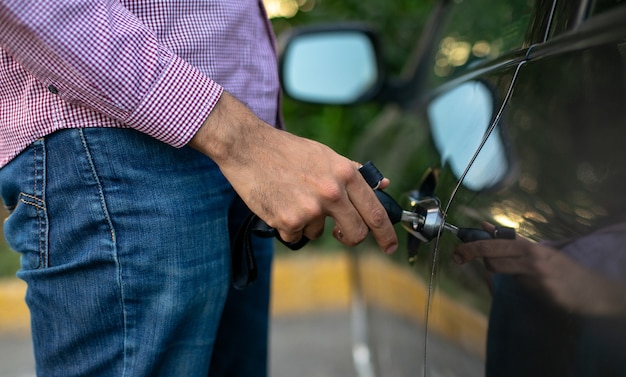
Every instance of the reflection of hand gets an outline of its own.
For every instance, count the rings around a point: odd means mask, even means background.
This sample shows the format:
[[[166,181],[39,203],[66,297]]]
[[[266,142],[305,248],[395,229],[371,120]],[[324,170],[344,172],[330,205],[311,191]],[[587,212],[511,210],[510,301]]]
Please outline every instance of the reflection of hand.
[[[325,216],[331,216],[336,222],[334,235],[343,244],[351,246],[361,242],[370,230],[383,250],[393,253],[397,246],[397,238],[385,210],[358,171],[360,165],[341,156],[325,145],[275,129],[260,120],[247,108],[225,91],[210,116],[189,144],[211,157],[250,209],[272,227],[278,230],[282,239],[288,242],[294,242],[305,236],[311,239],[317,238],[323,233]],[[389,185],[389,180],[384,180],[382,187]]]
[[[620,283],[611,281],[596,273],[582,266],[558,250],[535,243],[518,236],[515,240],[495,240],[479,241],[461,244],[454,250],[453,259],[457,264],[463,264],[473,259],[482,258],[487,269],[497,273],[516,275],[530,288],[540,291],[552,302],[568,310],[587,315],[599,315],[622,316],[626,315],[626,287]],[[492,234],[495,229],[493,225],[485,223],[482,227]]]

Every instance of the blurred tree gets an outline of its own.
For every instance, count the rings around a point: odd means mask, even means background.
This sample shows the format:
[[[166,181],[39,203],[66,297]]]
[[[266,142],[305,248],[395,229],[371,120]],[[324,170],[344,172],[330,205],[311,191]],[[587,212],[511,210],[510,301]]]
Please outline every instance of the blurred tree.
[[[10,250],[4,239],[3,235],[0,239],[0,278],[8,276],[13,276],[19,267],[19,255]],[[8,215],[8,213],[4,207],[0,205],[0,218],[5,219]],[[0,222],[0,234],[4,235],[3,230],[3,222]]]
[[[327,0],[301,0],[297,2],[301,9],[292,18],[273,18],[273,26],[277,35],[299,26],[318,23],[363,22],[369,24],[380,36],[382,51],[387,70],[391,76],[398,75],[415,47],[430,11],[434,5],[435,0],[400,0],[396,1],[380,0],[345,0],[340,2]],[[369,123],[382,109],[382,105],[373,103],[349,107],[312,105],[300,103],[285,97],[283,108],[286,126],[293,133],[325,143],[344,155],[349,155],[355,139],[367,128]],[[286,0],[275,0],[282,3]]]

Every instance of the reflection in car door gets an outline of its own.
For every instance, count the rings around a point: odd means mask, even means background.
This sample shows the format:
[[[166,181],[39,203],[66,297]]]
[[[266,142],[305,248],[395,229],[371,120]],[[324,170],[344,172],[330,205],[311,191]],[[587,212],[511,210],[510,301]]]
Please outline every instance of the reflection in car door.
[[[463,276],[487,278],[489,290],[481,297],[477,286],[456,295],[455,303],[476,300],[475,309],[484,304],[487,313],[486,376],[566,375],[581,376],[612,376],[625,374],[626,366],[622,353],[626,346],[626,256],[624,252],[626,206],[623,200],[623,185],[626,181],[624,139],[626,85],[624,48],[626,9],[618,2],[593,2],[560,2],[553,11],[554,22],[546,31],[547,41],[534,43],[513,73],[507,73],[507,68],[488,69],[477,77],[480,82],[493,83],[493,76],[512,75],[509,91],[494,89],[497,98],[503,98],[501,117],[497,113],[491,122],[496,126],[461,175],[463,179],[450,197],[447,218],[451,223],[474,226],[485,220],[515,227],[523,239],[497,244],[494,250],[503,254],[457,267],[447,252],[456,246],[445,244],[445,237],[440,238],[439,257],[435,251],[432,287],[438,287],[432,300],[435,306],[450,296],[450,287]],[[457,98],[454,91],[465,90],[464,104],[475,85],[461,79],[462,83],[445,90],[430,103],[428,114],[431,127],[442,127],[440,118],[455,117],[444,111],[431,110],[443,98]],[[425,361],[431,364],[430,374],[435,374],[437,356],[427,350]],[[467,329],[468,323],[452,315],[457,326]],[[450,163],[450,169],[455,176],[460,172]],[[485,245],[478,249],[486,253],[490,248]],[[494,157],[505,165],[493,164]],[[462,150],[456,142],[454,151]],[[431,313],[445,313],[432,308]]]
[[[502,111],[508,99],[520,67],[524,64],[528,47],[545,36],[545,30],[551,4],[520,1],[493,2],[475,0],[448,3],[444,11],[445,19],[439,26],[433,51],[426,55],[415,71],[424,75],[417,80],[418,91],[412,103],[404,104],[410,111],[405,113],[389,108],[356,149],[355,158],[374,159],[381,170],[406,191],[420,187],[420,175],[428,168],[435,172],[437,182],[434,192],[443,205],[449,222],[466,227],[479,227],[480,220],[470,205],[475,193],[499,189],[515,173],[515,162],[510,155],[508,136],[500,128]],[[403,376],[426,375],[484,376],[488,314],[490,303],[490,293],[479,266],[471,265],[461,269],[452,263],[451,252],[458,241],[450,234],[441,234],[433,242],[419,246],[417,258],[410,267],[400,256],[392,267],[367,253],[355,253],[355,273],[358,289],[356,304],[365,306],[366,320],[360,314],[357,323],[367,322],[367,358],[371,361],[370,374]],[[394,147],[381,151],[380,143],[390,138]],[[489,215],[481,220],[494,220]],[[482,15],[478,19],[467,15]],[[363,338],[358,349],[363,348]]]
[[[624,221],[626,210],[623,199],[623,185],[626,180],[623,124],[626,114],[623,103],[626,97],[624,48],[626,11],[623,7],[607,10],[607,2],[599,1],[585,11],[569,7],[557,8],[558,21],[550,30],[550,39],[529,51],[527,63],[520,70],[515,89],[506,110],[502,131],[507,136],[516,166],[516,180],[502,190],[466,201],[468,207],[485,211],[473,214],[478,218],[492,218],[516,224],[519,234],[537,242],[532,250],[540,256],[531,266],[532,276],[522,269],[515,278],[510,274],[495,274],[489,325],[487,375],[556,375],[595,376],[624,375],[626,367],[623,357],[626,335],[624,318],[626,266],[623,243],[626,239]]]

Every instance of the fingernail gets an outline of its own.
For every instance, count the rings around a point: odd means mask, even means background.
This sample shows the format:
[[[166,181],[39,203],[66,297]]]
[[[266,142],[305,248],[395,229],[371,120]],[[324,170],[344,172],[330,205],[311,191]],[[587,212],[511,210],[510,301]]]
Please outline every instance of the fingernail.
[[[399,245],[395,244],[386,249],[385,253],[388,254],[392,254],[396,251],[397,251],[398,246]]]
[[[455,264],[459,265],[463,263],[463,260],[460,255],[456,254],[454,254],[453,253],[452,258]]]

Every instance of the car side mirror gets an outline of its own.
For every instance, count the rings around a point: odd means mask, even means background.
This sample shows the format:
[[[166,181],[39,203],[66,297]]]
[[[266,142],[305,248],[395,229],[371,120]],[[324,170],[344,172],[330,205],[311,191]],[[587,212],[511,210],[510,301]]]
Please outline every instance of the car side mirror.
[[[281,52],[280,73],[284,92],[288,96],[299,101],[322,104],[345,105],[363,102],[373,99],[381,89],[384,77],[377,41],[374,33],[364,26],[354,25],[328,25],[321,27],[312,27],[296,29],[286,35],[281,36]]]

